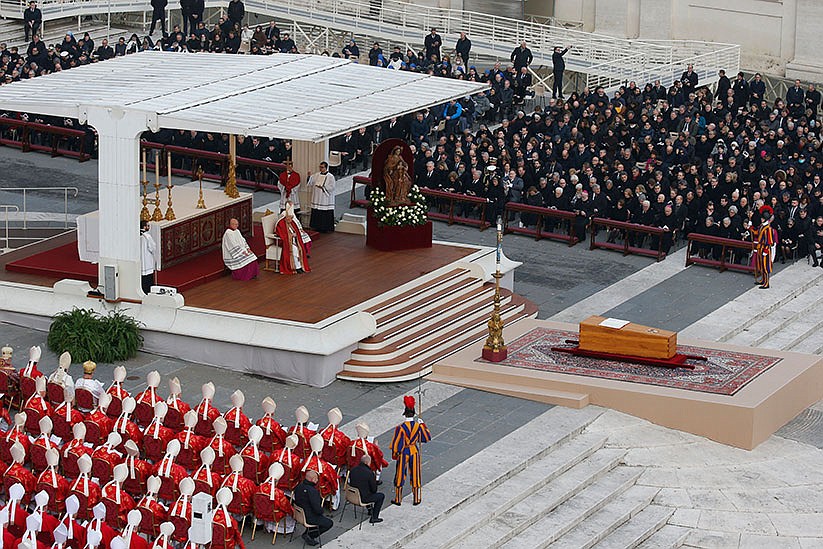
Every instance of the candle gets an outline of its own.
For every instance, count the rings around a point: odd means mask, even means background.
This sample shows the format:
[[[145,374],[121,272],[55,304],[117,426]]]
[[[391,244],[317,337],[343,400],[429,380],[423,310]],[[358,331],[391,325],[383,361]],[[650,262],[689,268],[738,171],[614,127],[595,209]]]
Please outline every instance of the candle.
[[[142,150],[143,168],[143,181],[147,181],[147,171],[146,150],[144,149]]]
[[[159,155],[159,150],[156,154],[155,163],[155,167],[156,183],[159,187],[160,181],[160,176]]]
[[[168,172],[169,185],[171,185],[172,171],[171,158],[171,154],[172,153],[168,152],[167,160]]]

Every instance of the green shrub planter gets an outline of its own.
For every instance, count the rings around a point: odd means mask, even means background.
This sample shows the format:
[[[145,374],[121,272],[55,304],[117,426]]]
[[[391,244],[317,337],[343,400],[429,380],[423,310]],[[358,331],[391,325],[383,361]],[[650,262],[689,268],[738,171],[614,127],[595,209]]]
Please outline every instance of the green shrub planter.
[[[65,351],[70,353],[74,362],[79,363],[89,360],[106,363],[111,363],[135,357],[143,342],[143,337],[140,331],[141,323],[121,311],[112,311],[106,315],[102,315],[92,310],[75,308],[70,311],[60,313],[55,316],[49,330],[47,342],[49,349],[58,355]]]

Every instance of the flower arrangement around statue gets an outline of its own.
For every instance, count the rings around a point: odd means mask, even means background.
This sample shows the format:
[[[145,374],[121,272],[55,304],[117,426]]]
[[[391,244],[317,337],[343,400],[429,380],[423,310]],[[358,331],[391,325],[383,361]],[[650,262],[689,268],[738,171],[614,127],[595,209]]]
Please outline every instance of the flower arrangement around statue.
[[[374,215],[379,224],[387,226],[415,226],[424,225],[428,220],[428,207],[424,197],[417,186],[413,184],[408,193],[408,203],[391,206],[383,189],[372,189],[369,197]]]

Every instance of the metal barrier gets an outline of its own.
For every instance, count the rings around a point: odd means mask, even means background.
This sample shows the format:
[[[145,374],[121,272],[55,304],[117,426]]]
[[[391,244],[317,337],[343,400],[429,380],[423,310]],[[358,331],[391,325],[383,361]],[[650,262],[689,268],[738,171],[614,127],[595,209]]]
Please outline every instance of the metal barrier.
[[[505,207],[504,224],[504,233],[512,233],[532,236],[537,240],[545,238],[567,242],[569,246],[575,245],[578,241],[574,234],[574,221],[577,216],[572,212],[512,202],[508,202]],[[509,226],[509,212],[516,212],[530,214],[538,217],[534,228],[529,227]],[[566,234],[552,231],[554,230],[544,231],[546,217],[567,224]]]
[[[624,252],[623,255],[642,255],[656,258],[658,262],[665,258],[667,254],[662,250],[663,236],[670,231],[660,228],[596,217],[591,219],[590,235],[590,249],[604,249]],[[615,242],[598,242],[596,239],[597,227],[603,227],[609,229],[617,229],[623,232],[623,243],[619,244]],[[638,233],[642,235],[649,235],[657,238],[658,245],[656,250],[635,246],[633,242],[632,233]]]
[[[424,196],[437,199],[433,205],[439,209],[440,205],[440,201],[448,201],[448,213],[444,213],[439,211],[428,211],[429,218],[447,221],[449,225],[457,223],[480,227],[481,232],[491,225],[486,219],[486,209],[489,203],[487,199],[475,196],[427,188],[421,188],[420,191]],[[455,203],[468,204],[480,207],[480,218],[478,219],[455,214]]]
[[[18,192],[22,193],[23,230],[28,228],[27,209],[27,199],[29,193],[48,192],[58,191],[64,193],[64,228],[70,228],[68,213],[68,203],[69,193],[72,193],[72,198],[77,198],[79,191],[77,187],[15,187],[9,188],[3,187],[0,191],[7,192]],[[6,221],[8,224],[8,209],[6,212]]]
[[[695,233],[691,233],[687,236],[688,244],[686,258],[686,266],[694,264],[718,268],[722,272],[726,270],[733,270],[743,272],[753,273],[755,269],[754,265],[749,261],[751,252],[755,249],[754,243],[750,241],[736,240]],[[745,263],[741,264],[734,262],[734,250],[741,250],[746,253],[744,258]],[[702,257],[698,254],[704,250],[702,246],[700,250],[694,250],[699,245],[711,246],[712,249],[708,257]],[[714,259],[716,247],[720,247],[719,259]]]

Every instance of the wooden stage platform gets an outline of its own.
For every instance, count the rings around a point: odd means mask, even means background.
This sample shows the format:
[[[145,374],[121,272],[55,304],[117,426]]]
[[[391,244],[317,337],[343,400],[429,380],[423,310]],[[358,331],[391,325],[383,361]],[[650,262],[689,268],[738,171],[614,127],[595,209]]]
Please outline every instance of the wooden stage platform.
[[[206,281],[183,292],[186,306],[314,324],[470,255],[478,248],[435,244],[430,248],[386,253],[365,247],[365,236],[340,233],[318,234],[314,241],[309,261],[312,271],[306,274],[286,276],[262,270],[264,260],[260,261],[261,270],[258,279],[246,282],[234,281],[227,270],[213,280]],[[64,277],[12,272],[5,268],[8,263],[76,242],[75,231],[70,232],[0,256],[0,280],[49,287]],[[201,257],[191,261],[203,261]]]
[[[206,283],[185,293],[186,305],[309,323],[315,323],[373,298],[437,269],[459,260],[475,252],[477,248],[459,247],[435,244],[430,248],[392,252],[384,252],[365,247],[365,236],[339,233],[320,234],[314,241],[310,261],[311,273],[287,276],[261,270],[259,278],[245,283],[232,280],[228,274],[220,279]]]

